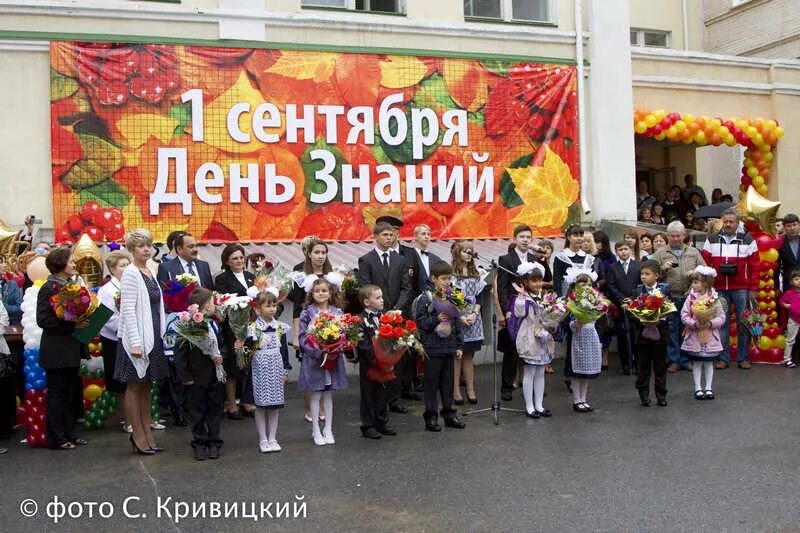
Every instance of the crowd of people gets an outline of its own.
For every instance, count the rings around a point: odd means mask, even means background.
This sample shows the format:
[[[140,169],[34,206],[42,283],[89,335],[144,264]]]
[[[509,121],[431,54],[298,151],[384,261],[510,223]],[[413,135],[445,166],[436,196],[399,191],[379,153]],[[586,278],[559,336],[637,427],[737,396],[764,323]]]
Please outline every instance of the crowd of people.
[[[345,308],[361,317],[363,335],[355,349],[360,393],[360,429],[365,438],[378,439],[398,433],[389,418],[408,413],[408,401],[424,401],[423,423],[427,431],[466,427],[457,407],[477,403],[473,356],[493,340],[490,313],[498,317],[497,348],[503,355],[500,389],[503,401],[509,402],[520,387],[527,416],[548,419],[553,413],[543,405],[545,384],[559,342],[564,344],[566,357],[564,373],[574,412],[589,413],[588,384],[608,369],[608,350],[616,337],[621,372],[637,375],[635,386],[642,406],[650,406],[650,376],[658,406],[667,406],[667,373],[692,371],[691,391],[698,400],[714,399],[714,370],[727,368],[732,360],[728,334],[731,305],[739,323],[736,362],[740,369],[750,369],[748,328],[741,327],[742,315],[758,282],[759,258],[753,237],[742,231],[735,209],[724,211],[720,233],[710,234],[701,249],[687,244],[685,224],[674,219],[662,235],[627,234],[612,245],[607,234],[572,224],[564,229],[565,247],[555,253],[552,241],[535,240],[531,227],[517,226],[507,253],[497,259],[496,277],[478,266],[473,241],[454,241],[447,259],[430,252],[431,228],[417,225],[411,247],[398,240],[402,220],[380,216],[373,229],[374,247],[357,260],[358,292],[343,299],[342,279],[333,272],[326,243],[312,235],[302,240],[303,261],[294,266],[293,289],[283,303],[276,289],[252,290],[256,279],[244,247],[232,242],[222,252],[222,272],[213,277],[209,264],[199,258],[197,240],[187,232],[173,232],[168,239],[169,254],[158,263],[153,261],[153,240],[148,230],[138,229],[126,234],[125,249],[112,252],[105,259],[108,275],[97,296],[114,314],[101,331],[106,390],[121,399],[121,425],[135,454],[152,455],[163,451],[155,437],[166,421],[151,419],[151,386],[159,385],[159,396],[175,426],[190,426],[193,455],[198,460],[220,458],[223,419],[254,418],[261,453],[281,451],[277,436],[279,410],[285,406],[285,389],[294,350],[300,366],[298,389],[305,394],[305,415],[314,445],[334,445],[334,393],[348,386],[345,357],[328,360],[328,353],[310,334],[319,316],[340,315]],[[50,447],[68,450],[88,443],[75,432],[81,414],[79,366],[88,349],[71,335],[84,324],[64,320],[52,308],[49,298],[77,276],[71,249],[62,245],[46,252],[46,265],[51,274],[39,290],[36,318],[42,332],[39,361],[47,376],[47,433]],[[776,274],[783,309],[788,316],[785,365],[794,366],[793,349],[800,319],[800,219],[791,213],[783,218],[784,241]],[[388,382],[375,378],[375,347],[370,340],[382,325],[380,315],[392,309],[413,322],[426,356],[410,351],[390,369],[396,377]],[[177,342],[173,314],[166,313],[163,284],[183,274],[191,274],[198,284],[188,301],[198,322],[207,323],[207,343]],[[548,323],[542,302],[548,291],[571,299],[588,288],[596,288],[614,305],[598,319],[582,320],[570,312],[558,324]],[[0,341],[0,437],[10,437],[14,426],[14,398],[18,388],[9,347]],[[216,318],[214,292],[246,296],[251,288],[254,312],[244,340],[234,334],[232,323]],[[629,311],[638,297],[661,294],[672,300],[677,310],[651,324],[637,321]],[[0,324],[19,321],[23,291],[10,273],[3,273]],[[434,298],[454,286],[464,293],[469,306],[455,316],[443,311]],[[285,302],[293,304],[291,323],[280,321]],[[698,301],[709,302],[707,312],[699,312]],[[250,353],[249,363],[241,365],[241,353]]]
[[[707,205],[725,202],[733,203],[733,197],[729,194],[724,194],[721,188],[714,188],[710,200],[708,198],[704,189],[695,183],[695,177],[691,174],[686,174],[684,178],[685,188],[675,184],[664,194],[658,191],[649,192],[647,182],[641,180],[637,186],[637,214],[638,221],[654,224],[665,225],[676,220],[683,222],[686,228],[702,231],[706,231],[707,225],[705,218],[694,216],[695,212]]]

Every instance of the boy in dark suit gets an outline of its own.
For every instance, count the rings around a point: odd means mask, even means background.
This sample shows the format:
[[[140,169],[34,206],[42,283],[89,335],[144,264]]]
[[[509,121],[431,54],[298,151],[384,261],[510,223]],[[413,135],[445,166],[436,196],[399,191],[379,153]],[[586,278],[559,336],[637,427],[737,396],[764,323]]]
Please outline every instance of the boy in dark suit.
[[[179,335],[175,348],[175,365],[178,378],[186,387],[188,416],[192,431],[193,438],[191,444],[194,450],[195,460],[216,459],[220,457],[220,449],[223,443],[220,432],[224,397],[224,383],[218,380],[216,369],[222,362],[223,337],[220,329],[213,320],[208,319],[214,311],[213,294],[209,289],[198,288],[191,295],[189,299],[190,304],[197,304],[200,310],[206,317],[216,340],[203,350]],[[204,353],[210,351],[214,353]]]
[[[640,263],[632,257],[632,250],[626,241],[622,240],[615,243],[615,251],[619,260],[608,267],[604,277],[607,283],[608,298],[621,310],[625,301],[635,296],[637,287],[640,282]],[[618,340],[618,350],[620,358],[622,371],[625,375],[630,375],[633,362],[634,350],[631,340],[632,331],[629,317],[623,316],[619,322],[617,330]]]
[[[363,337],[358,346],[359,375],[360,379],[360,402],[361,430],[364,437],[372,439],[378,439],[385,435],[396,435],[396,431],[388,425],[387,397],[385,384],[371,379],[367,377],[368,372],[374,361],[375,357],[372,340],[379,325],[380,314],[383,309],[383,298],[381,288],[371,284],[360,287],[358,295],[359,299],[364,308],[362,315],[363,325]]]
[[[424,365],[424,393],[425,407],[424,418],[426,431],[442,431],[438,422],[439,406],[437,392],[441,398],[441,412],[446,426],[461,429],[465,427],[464,422],[459,419],[453,406],[454,386],[454,357],[461,358],[463,342],[461,323],[458,319],[436,311],[433,301],[433,293],[427,291],[414,301],[414,319],[421,334],[421,341],[427,355]],[[451,284],[452,268],[448,263],[438,262],[430,266],[434,291],[445,291]],[[439,324],[449,322],[450,334],[443,338],[436,329]]]
[[[498,344],[498,349],[504,353],[501,374],[501,400],[510,401],[512,397],[513,384],[517,370],[518,356],[515,343],[510,337],[505,326],[506,320],[512,315],[509,306],[509,302],[516,292],[512,284],[513,280],[512,273],[517,273],[517,267],[523,262],[539,262],[544,268],[544,283],[552,283],[552,274],[546,261],[542,260],[530,251],[533,236],[531,228],[526,225],[519,225],[514,228],[514,248],[507,254],[500,257],[498,261],[500,268],[497,275],[497,290],[498,298],[502,311],[502,315],[499,319]]]
[[[359,258],[357,278],[361,286],[373,284],[381,288],[385,309],[394,309],[406,312],[411,303],[411,283],[410,272],[411,268],[405,258],[391,248],[396,242],[395,230],[392,225],[387,222],[379,222],[374,225],[373,233],[375,241],[375,248]],[[401,387],[400,379],[394,379],[389,386],[389,407],[392,412],[407,413],[408,409],[400,403]]]
[[[667,363],[666,347],[669,339],[669,317],[663,317],[656,326],[656,330],[646,334],[644,325],[637,321],[635,327],[637,335],[638,374],[636,384],[641,404],[646,407],[650,405],[649,389],[651,371],[654,378],[654,389],[659,407],[667,406],[667,390],[666,385]],[[658,293],[667,297],[670,293],[669,284],[659,282],[661,273],[659,262],[651,260],[647,260],[642,263],[640,270],[641,284],[637,286],[635,296]],[[630,300],[624,304],[626,311]]]

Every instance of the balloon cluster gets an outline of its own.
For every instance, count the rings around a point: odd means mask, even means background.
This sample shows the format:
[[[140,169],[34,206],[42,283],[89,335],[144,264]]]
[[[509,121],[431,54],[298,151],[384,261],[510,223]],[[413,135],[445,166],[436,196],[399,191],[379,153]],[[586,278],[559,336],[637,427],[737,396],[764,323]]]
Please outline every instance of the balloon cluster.
[[[778,324],[777,299],[775,283],[775,270],[778,257],[778,250],[783,244],[783,236],[773,237],[763,232],[757,227],[750,227],[749,231],[754,232],[761,262],[760,267],[760,276],[756,300],[759,310],[766,315],[765,322],[761,336],[754,340],[749,350],[751,360],[758,362],[771,363],[781,363],[783,359],[783,352],[785,345],[785,338]]]
[[[46,376],[43,369],[38,364],[40,343],[42,332],[36,321],[36,306],[41,283],[37,282],[25,292],[21,308],[23,315],[21,321],[23,328],[23,340],[25,344],[24,357],[25,396],[21,407],[20,422],[27,426],[27,444],[32,447],[43,447],[47,445],[46,416],[45,404],[46,394]]]

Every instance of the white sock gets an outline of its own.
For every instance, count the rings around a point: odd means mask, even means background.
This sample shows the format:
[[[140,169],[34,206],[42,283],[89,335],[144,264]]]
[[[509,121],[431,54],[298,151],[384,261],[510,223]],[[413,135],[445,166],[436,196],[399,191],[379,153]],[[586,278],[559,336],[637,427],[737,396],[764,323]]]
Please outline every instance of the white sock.
[[[697,362],[693,366],[692,375],[693,373],[694,386],[694,390],[697,391],[702,390],[702,386],[701,382],[703,367],[708,363],[702,362]]]
[[[714,366],[713,361],[703,362],[705,372],[706,390],[713,390]]]
[[[581,396],[582,379],[572,378],[571,385],[572,389],[573,401],[574,404],[582,403]]]
[[[323,433],[327,435],[332,432],[333,420],[333,396],[332,398],[333,391],[325,391],[322,393],[323,407],[326,417],[324,423]]]
[[[266,418],[265,420],[266,410],[257,406],[254,416],[256,427],[259,439],[259,443],[267,440],[266,431]]]
[[[310,398],[310,407],[312,431],[312,435],[320,435],[319,424],[320,400],[323,394],[322,392],[312,392]]]
[[[273,443],[276,439],[277,430],[279,413],[278,409],[272,409],[266,410],[267,414],[269,429],[269,435],[268,440]]]
[[[535,371],[533,380],[534,380],[533,384],[534,400],[536,410],[540,412],[544,410],[543,406],[543,402],[545,383],[545,366],[534,366]]]
[[[527,413],[532,413],[534,409],[533,395],[534,391],[534,374],[536,367],[529,365],[524,365],[523,367],[524,371],[522,387],[523,391],[523,396],[525,403]]]
[[[582,386],[581,401],[584,403],[588,402],[587,401],[588,392],[589,386],[589,380],[583,378],[582,382]]]

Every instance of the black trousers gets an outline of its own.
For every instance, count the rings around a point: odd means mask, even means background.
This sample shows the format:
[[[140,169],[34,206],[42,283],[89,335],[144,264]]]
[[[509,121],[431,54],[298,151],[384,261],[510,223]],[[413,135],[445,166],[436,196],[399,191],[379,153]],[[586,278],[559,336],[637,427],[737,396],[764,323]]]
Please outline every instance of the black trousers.
[[[668,339],[664,335],[662,330],[662,339],[659,341],[649,341],[645,339],[641,339],[637,348],[638,368],[638,375],[636,381],[636,387],[641,398],[649,398],[650,379],[651,371],[654,378],[654,389],[657,399],[666,399],[667,393],[666,381],[667,365],[666,343]]]
[[[385,384],[374,381],[367,378],[367,373],[371,363],[364,361],[360,361],[359,366],[360,388],[360,406],[361,430],[364,431],[370,428],[376,428],[385,427],[388,423],[387,392]]]
[[[69,368],[46,369],[47,386],[46,407],[46,417],[48,441],[51,446],[58,446],[75,439],[75,425],[79,414],[75,412],[76,403],[75,398],[81,392],[78,384],[80,383],[79,368]]]
[[[12,374],[5,377],[0,378],[0,438],[4,438],[12,434],[14,425],[16,420],[16,374]]]
[[[512,392],[515,386],[513,386],[516,376],[519,358],[514,339],[511,338],[507,328],[504,328],[498,331],[497,350],[503,352],[502,366],[501,371],[501,392]]]
[[[223,443],[221,436],[221,427],[224,398],[224,384],[215,380],[210,383],[197,383],[186,387],[188,420],[191,428],[193,438],[191,444],[193,448],[221,447]]]
[[[424,417],[426,421],[437,419],[439,410],[439,396],[442,404],[441,414],[446,419],[454,417],[456,413],[453,407],[454,383],[454,355],[441,356],[437,355],[425,359],[423,380],[424,386],[424,396],[425,408]]]
[[[627,329],[633,326],[628,322],[621,319],[618,324],[617,328],[618,354],[620,361],[621,369],[632,369],[636,363],[636,358],[634,355],[634,351],[636,347],[633,343],[633,338],[634,332]]]
[[[168,363],[168,377],[164,378],[159,381],[159,402],[160,406],[169,408],[172,418],[175,423],[186,419],[187,404],[187,399],[186,386],[178,379],[176,369],[174,363]]]

